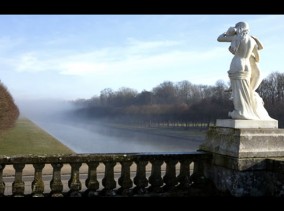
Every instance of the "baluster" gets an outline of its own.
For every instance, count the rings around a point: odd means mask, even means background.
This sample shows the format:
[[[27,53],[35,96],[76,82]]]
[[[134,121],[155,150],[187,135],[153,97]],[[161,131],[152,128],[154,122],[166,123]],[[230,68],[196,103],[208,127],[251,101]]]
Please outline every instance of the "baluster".
[[[216,188],[213,182],[205,178],[203,170],[204,170],[204,160],[194,160],[194,166],[193,173],[190,178],[191,183],[190,188],[188,193],[189,195],[200,196],[211,196],[215,194],[216,194]]]
[[[15,180],[12,184],[12,193],[14,197],[22,197],[24,196],[25,184],[23,180],[22,179],[22,173],[23,169],[25,166],[25,164],[13,164],[13,166],[15,170]]]
[[[166,185],[165,184],[164,190],[166,191],[170,191],[174,190],[175,186],[178,184],[178,180],[176,176],[176,165],[178,161],[176,160],[167,160],[169,161],[165,161],[167,165],[166,166],[166,173],[163,179]]]
[[[32,183],[32,196],[35,197],[44,197],[43,193],[44,191],[44,183],[42,177],[42,169],[44,168],[45,164],[33,164],[34,170],[35,168],[34,179]]]
[[[188,189],[190,186],[190,175],[189,166],[191,162],[192,161],[187,160],[184,160],[180,161],[180,175],[179,173],[178,179],[179,183],[178,188],[184,190],[184,189]]]
[[[112,196],[116,195],[115,191],[112,189],[116,188],[116,181],[114,179],[114,167],[116,164],[116,162],[104,162],[105,168],[105,176],[102,181],[102,183],[104,187],[103,191],[102,189],[102,194],[108,196]]]
[[[0,197],[4,196],[5,186],[5,184],[3,180],[3,171],[5,167],[5,165],[1,164],[0,165]]]
[[[63,197],[62,190],[63,192],[63,184],[61,180],[61,169],[63,166],[63,164],[61,163],[52,163],[53,171],[53,177],[50,183],[51,192],[51,196],[54,197]]]
[[[71,163],[71,177],[69,181],[68,182],[68,187],[70,188],[69,195],[71,197],[80,197],[83,195],[79,192],[81,189],[81,183],[79,177],[79,168],[80,168],[82,164],[80,163]]]
[[[163,184],[163,180],[161,176],[161,166],[163,163],[163,161],[161,160],[154,160],[149,162],[153,163],[152,164],[151,176],[149,178],[149,182],[151,185],[148,190],[151,192],[159,193],[162,192],[162,188],[161,187]]]
[[[132,165],[132,161],[124,161],[119,163],[121,163],[121,176],[118,180],[118,184],[122,187],[120,189],[119,187],[118,193],[123,195],[127,195],[131,194],[132,191],[130,189],[133,185],[133,183],[130,177],[130,166]]]
[[[146,188],[148,185],[148,181],[146,175],[146,166],[148,163],[148,161],[135,161],[136,165],[137,163],[137,168],[136,175],[134,179],[134,184],[137,186],[134,188],[134,192],[140,194],[145,194],[147,192]]]
[[[97,179],[97,168],[99,164],[99,162],[92,162],[88,163],[88,177],[86,181],[85,180],[85,184],[87,188],[86,192],[85,190],[85,195],[89,197],[95,196],[98,195],[97,190],[99,187],[99,183]]]
[[[202,185],[207,182],[203,172],[203,167],[204,169],[203,162],[205,161],[201,160],[198,160],[194,161],[194,166],[193,173],[190,177],[190,181],[191,180],[194,186]]]

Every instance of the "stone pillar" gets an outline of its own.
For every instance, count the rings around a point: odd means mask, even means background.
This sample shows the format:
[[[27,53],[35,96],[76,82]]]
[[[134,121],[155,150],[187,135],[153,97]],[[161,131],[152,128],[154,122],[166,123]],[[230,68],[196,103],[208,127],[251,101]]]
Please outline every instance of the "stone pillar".
[[[135,162],[137,166],[136,175],[134,178],[134,184],[137,186],[134,188],[134,192],[138,194],[143,194],[147,193],[147,189],[146,188],[148,185],[148,180],[146,176],[146,166],[148,163],[148,161],[139,160],[135,161]]]
[[[4,164],[0,164],[0,197],[3,196],[4,196],[5,188],[5,184],[3,180],[3,171],[5,167],[5,165]]]
[[[68,182],[68,187],[70,188],[69,195],[71,197],[82,197],[82,195],[79,191],[81,190],[81,186],[82,186],[79,178],[80,176],[79,170],[82,164],[80,163],[70,163],[71,167],[71,177],[69,181]]]
[[[179,182],[179,186],[178,184],[179,189],[186,190],[190,187],[190,165],[191,161],[187,160],[183,160],[181,161],[180,162],[180,173],[177,178]]]
[[[99,164],[99,162],[91,162],[89,163],[88,164],[88,177],[86,181],[85,180],[85,184],[87,188],[86,192],[85,190],[85,195],[89,197],[93,197],[98,195],[97,190],[98,188],[99,190],[99,183],[97,179],[97,168]]]
[[[114,190],[116,187],[116,182],[114,178],[114,167],[116,164],[116,162],[110,161],[106,161],[105,163],[104,161],[105,169],[105,175],[103,179],[102,180],[102,184],[104,187],[104,188],[101,193],[106,196],[112,196],[116,195],[115,191]]]
[[[130,166],[132,165],[132,161],[122,161],[121,164],[121,175],[119,179],[118,180],[118,184],[122,187],[118,189],[118,193],[122,195],[131,195],[132,193],[131,189],[130,189],[133,185],[133,183],[131,179],[130,170]]]
[[[148,188],[149,192],[161,193],[164,190],[160,187],[163,185],[163,178],[161,176],[161,166],[163,163],[163,161],[161,160],[152,160],[150,161],[152,165],[151,174],[149,178],[149,183],[152,185]]]
[[[281,166],[279,162],[284,160],[284,129],[278,129],[278,122],[274,120],[270,121],[244,120],[231,120],[217,120],[216,127],[212,127],[208,129],[206,142],[200,146],[200,150],[212,153],[213,157],[211,161],[205,164],[204,172],[205,176],[213,181],[218,190],[231,195],[236,196],[280,196],[283,191],[279,190],[278,183],[284,184],[283,171],[276,168],[276,163]]]
[[[24,197],[25,184],[23,180],[22,179],[22,173],[25,166],[25,164],[13,164],[13,166],[15,170],[15,180],[12,184],[12,192],[14,197]]]
[[[176,165],[178,161],[179,160],[166,160],[166,173],[164,177],[163,178],[164,183],[167,184],[162,188],[166,191],[170,191],[174,190],[176,185],[178,184],[178,180],[176,174]]]
[[[34,179],[32,183],[32,196],[35,197],[44,197],[43,193],[44,191],[44,183],[42,177],[42,171],[45,165],[46,164],[41,163],[39,164],[33,164],[35,171],[34,175]]]
[[[52,197],[63,197],[63,192],[62,194],[63,188],[63,184],[61,180],[61,169],[63,166],[63,164],[61,163],[52,163],[53,171],[53,177],[50,183],[51,193],[50,193]]]

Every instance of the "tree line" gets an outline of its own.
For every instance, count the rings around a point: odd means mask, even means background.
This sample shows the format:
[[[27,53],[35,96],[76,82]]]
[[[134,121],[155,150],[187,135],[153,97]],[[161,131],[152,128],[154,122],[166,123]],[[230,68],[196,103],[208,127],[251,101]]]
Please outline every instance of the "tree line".
[[[213,85],[196,85],[186,80],[175,83],[169,81],[165,81],[149,91],[144,90],[138,93],[135,89],[123,87],[115,91],[110,88],[103,89],[99,96],[95,96],[90,99],[79,99],[72,101],[77,107],[74,113],[76,116],[93,119],[93,118],[128,123],[135,123],[152,124],[159,123],[163,124],[172,123],[179,123],[183,125],[190,124],[198,124],[203,123],[207,124],[215,123],[215,119],[221,119],[228,118],[228,112],[233,109],[233,104],[230,98],[232,93],[228,91],[230,84],[220,80]],[[284,110],[282,109],[284,104],[284,73],[274,72],[264,79],[257,91],[264,101],[265,106],[271,117],[277,119],[280,127],[284,127]]]

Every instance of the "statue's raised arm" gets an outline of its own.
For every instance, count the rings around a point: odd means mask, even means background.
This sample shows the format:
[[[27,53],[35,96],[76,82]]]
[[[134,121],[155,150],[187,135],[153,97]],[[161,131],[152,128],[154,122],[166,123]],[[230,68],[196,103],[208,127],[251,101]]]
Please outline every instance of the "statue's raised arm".
[[[236,34],[236,29],[234,27],[230,27],[227,31],[227,32],[221,34],[217,39],[217,41],[222,42],[230,42],[235,38]]]

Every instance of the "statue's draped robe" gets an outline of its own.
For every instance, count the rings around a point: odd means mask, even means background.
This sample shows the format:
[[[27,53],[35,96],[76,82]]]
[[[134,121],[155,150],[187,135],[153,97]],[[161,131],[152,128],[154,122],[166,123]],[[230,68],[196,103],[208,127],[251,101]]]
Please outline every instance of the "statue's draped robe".
[[[250,37],[249,45],[255,45],[254,49],[250,58],[242,58],[235,55],[232,62],[230,69],[228,73],[231,83],[233,103],[234,105],[234,110],[231,112],[229,112],[229,116],[234,119],[262,120],[271,120],[271,118],[264,107],[263,101],[261,97],[255,91],[261,82],[260,77],[259,70],[256,63],[259,59],[257,50],[259,49],[258,44],[260,45],[259,41],[254,37]],[[231,53],[237,54],[237,51],[241,50],[240,41],[232,41],[230,48]],[[246,64],[244,66],[238,64]],[[239,68],[242,66],[242,69]]]

